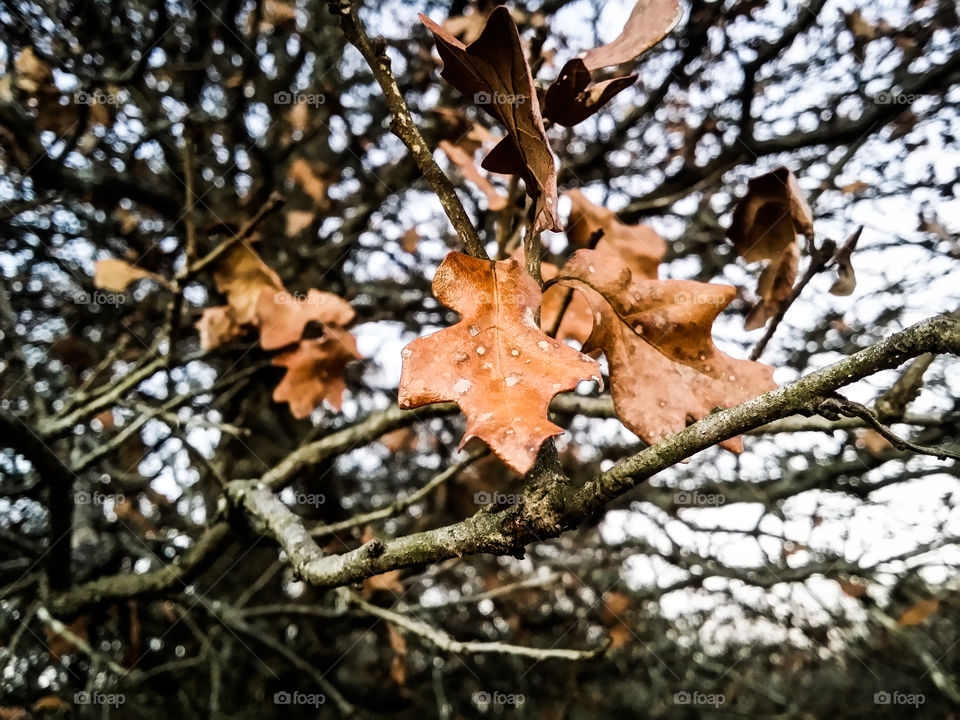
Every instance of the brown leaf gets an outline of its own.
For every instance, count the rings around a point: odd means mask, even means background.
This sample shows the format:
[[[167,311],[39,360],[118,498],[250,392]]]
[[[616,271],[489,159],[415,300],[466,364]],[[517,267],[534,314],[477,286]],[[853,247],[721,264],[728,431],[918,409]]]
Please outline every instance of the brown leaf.
[[[589,51],[582,58],[587,69],[594,70],[631,61],[662,40],[676,25],[682,17],[682,11],[679,0],[638,0],[632,10],[623,30],[615,40],[607,44]]]
[[[852,263],[852,254],[855,249],[863,228],[861,226],[855,233],[850,236],[834,255],[837,265],[838,277],[830,289],[831,294],[841,296],[848,296],[856,289],[856,278]]]
[[[11,707],[0,707],[0,720],[27,720],[28,716],[27,711],[24,707]]]
[[[47,648],[50,654],[55,660],[59,660],[65,655],[69,654],[78,648],[72,642],[62,635],[52,630],[48,625],[44,629]],[[65,626],[74,634],[85,641],[89,641],[88,632],[89,615],[81,615]]]
[[[773,171],[749,180],[747,192],[734,209],[731,225],[727,233],[741,257],[749,263],[768,259],[771,263],[764,269],[758,282],[757,293],[762,300],[747,316],[747,329],[756,329],[763,326],[769,318],[776,314],[780,306],[790,295],[796,278],[799,255],[799,233],[813,238],[813,216],[793,173],[784,166]]]
[[[307,418],[325,399],[336,411],[340,411],[345,385],[343,374],[345,366],[352,360],[361,358],[354,338],[349,332],[328,326],[322,338],[301,341],[296,349],[274,356],[272,365],[287,367],[287,372],[273,392],[273,402],[289,402],[291,413],[298,419]]]
[[[400,581],[400,570],[392,570],[367,578],[363,580],[361,594],[366,598],[370,598],[376,591],[388,591],[399,595],[403,595],[404,591],[403,585]]]
[[[306,297],[301,299],[286,292],[264,288],[261,293],[256,312],[259,324],[260,340],[261,347],[267,350],[277,349],[299,341],[307,324],[312,321],[342,327],[348,325],[355,318],[355,312],[345,300],[334,294],[313,289],[309,290]]]
[[[867,591],[867,587],[861,583],[854,581],[840,579],[838,582],[843,593],[853,598],[859,598],[864,596]]]
[[[228,304],[232,311],[232,319],[239,325],[254,323],[261,292],[265,289],[271,289],[275,291],[284,291],[283,285],[278,275],[268,266],[263,261],[255,251],[246,244],[240,243],[219,264],[213,274],[217,289],[227,296]]]
[[[309,162],[302,158],[296,158],[291,164],[287,175],[290,180],[300,186],[305,193],[321,205],[325,204],[327,189],[330,183],[316,172]]]
[[[405,685],[406,681],[406,663],[408,651],[406,642],[404,638],[392,623],[387,623],[388,636],[390,645],[394,653],[391,661],[390,670],[390,677],[391,681],[398,685]]]
[[[773,368],[756,362],[735,359],[715,348],[710,332],[715,318],[737,293],[731,286],[677,280],[661,281],[634,277],[624,261],[596,251],[580,250],[560,269],[561,282],[582,291],[595,312],[595,327],[584,349],[601,348],[609,361],[613,404],[624,425],[651,445],[710,413],[715,407],[731,407],[776,387],[772,380]],[[742,450],[742,440],[738,437],[723,444],[731,450]]]
[[[900,626],[915,626],[920,624],[925,621],[928,617],[938,610],[939,606],[939,601],[935,599],[927,599],[919,602],[904,612],[897,621]]]
[[[599,380],[600,372],[596,362],[544,334],[535,323],[541,301],[541,291],[519,263],[513,259],[495,262],[480,260],[455,252],[449,254],[439,268],[433,282],[433,294],[444,305],[462,315],[458,324],[412,342],[402,351],[403,363],[399,392],[399,407],[412,408],[436,402],[456,402],[467,417],[467,429],[460,446],[476,436],[484,441],[510,467],[521,475],[531,468],[543,441],[563,431],[547,419],[548,403],[557,393],[575,388],[579,380]]]
[[[312,224],[315,217],[314,212],[295,210],[291,210],[286,213],[286,236],[293,238]]]
[[[94,287],[115,292],[124,292],[131,283],[141,279],[160,279],[154,274],[120,259],[113,258],[95,262]]]
[[[416,252],[421,237],[418,231],[415,227],[411,227],[404,232],[399,239],[399,243],[404,252],[411,254]]]
[[[891,443],[877,431],[872,428],[861,428],[855,434],[856,439],[855,442],[857,446],[862,448],[875,455],[880,455],[893,447]]]
[[[233,320],[230,306],[218,306],[204,309],[195,327],[199,331],[201,346],[204,350],[214,349],[228,342],[242,333],[243,328]]]
[[[508,135],[485,157],[481,167],[492,172],[520,175],[524,180],[527,193],[535,201],[534,218],[534,232],[561,229],[557,215],[557,175],[553,156],[546,135],[531,72],[524,55],[517,28],[507,8],[499,5],[490,15],[481,35],[468,47],[422,13],[419,18],[434,35],[438,52],[443,62],[441,76],[472,102],[495,118],[505,126]]]
[[[460,169],[465,178],[472,182],[486,195],[489,209],[496,211],[502,210],[507,204],[507,197],[497,190],[487,178],[481,174],[475,165],[472,155],[461,147],[446,140],[441,140],[438,145],[452,162]]]
[[[636,81],[637,75],[613,78],[591,85],[591,74],[581,59],[575,58],[565,64],[556,80],[549,86],[544,96],[543,115],[545,119],[566,127],[572,127],[596,113],[617,94],[631,85]]]
[[[567,236],[572,245],[588,246],[596,230],[602,230],[603,234],[596,248],[602,253],[612,254],[623,259],[636,277],[656,279],[658,275],[658,267],[666,253],[666,242],[650,225],[626,225],[620,222],[613,211],[592,203],[579,189],[566,192],[572,203],[566,230]]]
[[[745,329],[749,331],[763,327],[769,319],[777,314],[782,303],[790,297],[797,276],[799,263],[799,245],[794,243],[786,247],[783,253],[775,257],[764,269],[759,277],[756,292],[760,299],[758,303],[750,309],[745,320]]]
[[[862,181],[854,181],[839,188],[842,193],[847,194],[856,194],[870,188],[870,184]]]
[[[36,700],[30,709],[34,713],[38,713],[50,711],[58,711],[69,707],[69,703],[63,699],[53,695],[46,695]]]
[[[594,320],[594,314],[590,305],[581,293],[571,288],[566,288],[559,285],[552,285],[543,294],[541,314],[541,326],[546,332],[553,328],[558,314],[562,309],[566,292],[572,292],[571,297],[560,323],[556,336],[558,340],[572,339],[583,345],[592,332]],[[544,280],[549,280],[557,276],[559,270],[554,264],[543,262],[541,266],[541,273]],[[519,255],[522,259],[522,247]]]

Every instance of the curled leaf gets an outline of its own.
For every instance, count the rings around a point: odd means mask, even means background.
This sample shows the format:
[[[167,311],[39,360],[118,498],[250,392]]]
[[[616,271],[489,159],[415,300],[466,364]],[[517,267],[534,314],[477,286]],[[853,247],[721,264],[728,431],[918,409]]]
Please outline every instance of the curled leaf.
[[[799,260],[799,234],[813,238],[813,216],[793,173],[784,166],[773,171],[749,180],[747,192],[734,209],[731,225],[727,233],[741,257],[750,262],[770,260],[759,280],[757,292],[761,299],[759,304],[752,309],[747,319],[747,329],[755,329],[763,326],[769,318],[776,314],[781,304],[790,296],[796,277]]]
[[[527,193],[535,202],[534,232],[561,229],[556,211],[557,195],[557,174],[553,155],[547,139],[531,72],[524,55],[517,27],[506,7],[498,6],[491,12],[480,36],[468,47],[422,13],[419,18],[434,35],[438,52],[443,62],[441,76],[457,89],[469,100],[503,124],[508,134],[485,158],[481,167],[492,172],[520,175],[524,180]]]
[[[648,49],[661,41],[676,25],[682,17],[682,11],[679,0],[638,0],[634,6],[620,35],[612,42],[589,51],[583,57],[584,66],[589,70],[616,65],[633,60]]]
[[[574,58],[565,64],[556,80],[549,86],[544,96],[543,115],[545,119],[566,127],[571,127],[583,121],[597,112],[616,95],[636,81],[637,75],[613,78],[591,85],[591,75],[581,58]]]
[[[199,320],[195,326],[200,336],[201,347],[205,350],[211,350],[224,344],[241,334],[243,328],[233,320],[232,313],[230,306],[218,306],[204,309]]]
[[[716,349],[711,336],[713,322],[736,294],[734,287],[688,281],[635,278],[624,260],[592,250],[578,250],[560,271],[561,283],[581,291],[595,312],[594,329],[583,349],[602,349],[610,365],[611,393],[615,410],[625,426],[651,445],[710,413],[715,407],[731,407],[774,388],[771,367],[756,362],[736,359]],[[735,451],[742,450],[742,439],[736,437],[722,444]]]
[[[853,293],[856,286],[856,278],[852,263],[852,255],[863,229],[861,226],[856,232],[852,234],[836,252],[835,257],[838,275],[837,279],[829,289],[832,294],[840,296],[847,296]]]
[[[283,291],[283,285],[279,277],[260,257],[252,248],[242,243],[236,246],[218,265],[213,274],[215,283],[219,291],[226,295],[228,303],[231,309],[234,322],[240,325],[254,322],[261,293],[264,289],[271,289],[275,291]]]
[[[412,408],[436,402],[456,402],[467,417],[467,428],[460,447],[473,437],[480,438],[511,468],[522,475],[532,467],[543,441],[563,431],[547,419],[548,404],[556,394],[575,388],[579,380],[600,380],[599,368],[593,360],[545,335],[537,325],[536,315],[541,303],[540,289],[519,262],[511,259],[492,263],[454,252],[449,254],[439,268],[433,282],[434,295],[443,304],[463,316],[458,324],[409,343],[402,352],[403,364],[399,392],[399,407]]]

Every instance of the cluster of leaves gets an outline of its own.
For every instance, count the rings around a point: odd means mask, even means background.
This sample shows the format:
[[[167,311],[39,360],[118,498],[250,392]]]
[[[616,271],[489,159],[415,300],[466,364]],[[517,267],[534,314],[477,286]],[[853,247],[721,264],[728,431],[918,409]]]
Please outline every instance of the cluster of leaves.
[[[213,277],[217,289],[227,297],[225,305],[205,309],[197,323],[201,344],[206,351],[217,348],[252,330],[256,332],[262,349],[270,351],[288,348],[273,357],[272,364],[288,368],[273,394],[274,402],[288,402],[293,416],[306,419],[325,399],[336,411],[340,409],[345,386],[343,371],[348,362],[360,358],[354,336],[345,328],[354,320],[355,314],[349,303],[333,293],[310,289],[304,297],[289,293],[279,277],[248,244],[238,243],[215,266]],[[146,278],[161,280],[158,276],[119,259],[108,259],[97,263],[94,284],[99,288],[122,292],[134,281]],[[304,337],[309,323],[318,323],[323,329],[320,337]]]

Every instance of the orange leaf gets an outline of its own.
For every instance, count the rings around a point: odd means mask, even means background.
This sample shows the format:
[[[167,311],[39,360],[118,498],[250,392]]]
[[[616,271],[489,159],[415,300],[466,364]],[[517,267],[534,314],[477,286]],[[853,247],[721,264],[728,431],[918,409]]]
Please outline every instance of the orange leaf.
[[[837,580],[843,593],[853,598],[859,598],[864,596],[867,591],[867,587],[861,583],[847,580]]]
[[[113,258],[95,262],[94,287],[115,292],[124,292],[131,283],[141,279],[158,279],[156,275],[120,259]]]
[[[525,57],[516,25],[506,7],[498,6],[492,11],[480,36],[467,47],[443,28],[421,13],[420,19],[434,35],[438,52],[443,62],[441,76],[472,102],[502,123],[508,134],[485,158],[481,167],[492,172],[520,175],[524,180],[527,193],[535,202],[533,232],[561,229],[556,211],[557,193],[557,175],[553,155],[548,142],[530,69]]]
[[[452,162],[460,169],[464,177],[474,183],[486,196],[490,210],[502,210],[507,204],[507,198],[496,189],[486,177],[479,172],[474,163],[472,155],[461,147],[446,140],[441,140],[438,145]]]
[[[259,322],[261,348],[269,350],[279,348],[299,341],[308,322],[312,321],[340,326],[346,326],[354,319],[355,313],[349,304],[337,295],[313,289],[309,290],[306,298],[300,299],[286,292],[263,288],[255,311]]]
[[[421,236],[415,227],[411,227],[403,233],[399,239],[399,243],[402,249],[409,254],[413,254],[416,252]]]
[[[607,44],[589,51],[583,57],[584,65],[590,70],[621,64],[632,60],[663,39],[678,23],[683,13],[678,0],[638,0],[631,12],[623,30],[615,40]]]
[[[390,677],[393,682],[398,685],[404,685],[406,682],[406,663],[408,651],[406,641],[392,623],[387,624],[389,642],[394,654],[391,661],[390,672]]]
[[[904,612],[899,618],[898,623],[901,626],[913,626],[918,625],[925,621],[928,617],[938,610],[939,604],[938,600],[934,599],[930,599],[921,601]]]
[[[226,295],[228,304],[232,311],[232,318],[235,323],[241,325],[254,322],[261,292],[266,288],[281,292],[285,289],[278,275],[268,266],[263,261],[253,249],[242,243],[234,248],[218,266],[213,274],[217,289]]]
[[[511,468],[522,475],[532,467],[543,441],[563,431],[547,419],[548,402],[560,392],[574,389],[580,380],[600,380],[597,362],[545,335],[536,324],[536,315],[541,303],[541,292],[520,263],[512,259],[496,262],[481,260],[454,252],[445,257],[433,281],[433,293],[441,303],[463,316],[458,324],[412,342],[402,351],[403,365],[399,391],[399,407],[412,408],[435,402],[456,402],[467,417],[467,428],[460,447],[473,437],[481,438]]]
[[[287,372],[272,394],[274,402],[288,402],[293,416],[300,419],[308,417],[315,408],[325,400],[339,412],[345,387],[343,375],[344,368],[351,360],[360,359],[355,340],[349,332],[327,326],[321,339],[302,340],[295,349],[280,354],[273,358],[272,365],[287,367]]]
[[[621,256],[636,277],[657,278],[659,265],[666,253],[666,242],[649,224],[627,225],[620,222],[613,211],[592,203],[579,189],[566,192],[572,203],[566,230],[569,241],[574,245],[585,246],[589,244],[594,233],[599,230],[604,231],[596,250]]]
[[[40,698],[32,705],[31,710],[33,713],[37,713],[49,711],[58,711],[70,705],[63,699],[53,695],[48,695]]]
[[[292,210],[286,213],[286,235],[291,238],[297,235],[312,224],[315,216],[312,212],[296,210]]]
[[[602,348],[610,366],[612,399],[618,416],[629,429],[651,445],[686,427],[688,421],[703,418],[716,407],[731,407],[776,387],[772,380],[773,368],[753,361],[735,359],[718,350],[712,342],[711,327],[718,314],[736,296],[734,287],[679,280],[660,281],[634,277],[624,261],[595,250],[580,250],[560,269],[561,282],[582,292],[595,312],[596,322],[584,349]],[[736,452],[743,448],[738,437],[723,444]]]
[[[218,306],[204,309],[199,320],[195,325],[200,335],[201,347],[206,350],[213,349],[222,345],[236,337],[242,332],[242,328],[232,318],[230,306]]]
[[[762,300],[747,316],[747,329],[756,329],[763,326],[769,318],[776,314],[780,306],[790,295],[796,278],[799,255],[798,234],[813,237],[813,216],[793,173],[784,166],[773,171],[749,180],[747,192],[734,209],[731,225],[727,233],[741,257],[750,262],[765,260],[771,261],[759,278],[757,292]]]
[[[323,204],[326,199],[326,194],[329,183],[321,177],[307,161],[302,158],[297,158],[292,162],[288,171],[288,178],[302,188],[304,192],[319,204]]]

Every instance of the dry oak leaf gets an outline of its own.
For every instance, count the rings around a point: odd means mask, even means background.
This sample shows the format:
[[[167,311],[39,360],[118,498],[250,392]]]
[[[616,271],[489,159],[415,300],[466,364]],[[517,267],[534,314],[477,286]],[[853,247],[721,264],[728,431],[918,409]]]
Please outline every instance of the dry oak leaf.
[[[316,215],[312,212],[299,210],[292,210],[287,212],[286,217],[286,227],[285,232],[288,237],[294,237],[311,225]]]
[[[710,334],[715,318],[736,295],[735,287],[678,280],[661,281],[633,277],[626,262],[594,250],[580,250],[560,269],[560,282],[581,291],[594,310],[596,324],[583,350],[602,349],[610,366],[611,393],[616,413],[627,428],[652,445],[710,413],[714,408],[734,406],[776,387],[772,379],[773,368],[757,362],[736,359],[716,349]],[[742,450],[742,438],[732,438],[721,445],[735,451]]]
[[[95,262],[94,287],[115,292],[124,292],[131,283],[141,279],[147,279],[160,280],[157,275],[119,259],[113,258]]]
[[[263,349],[270,350],[277,349],[299,341],[307,324],[311,321],[343,327],[349,324],[355,318],[355,312],[347,302],[335,294],[310,289],[305,297],[301,298],[284,291],[278,291],[268,288],[263,288],[256,309],[256,313],[259,324],[260,344]]]
[[[302,158],[296,158],[290,165],[287,176],[290,180],[301,187],[303,191],[320,205],[325,204],[329,182],[316,172],[309,162]]]
[[[261,293],[265,289],[284,291],[283,284],[279,277],[259,256],[254,250],[241,242],[218,265],[213,274],[217,289],[226,296],[235,323],[241,325],[254,323]]]
[[[481,174],[475,165],[472,154],[463,148],[446,140],[441,140],[437,145],[448,157],[450,161],[460,169],[464,177],[476,185],[487,196],[489,210],[499,211],[507,206],[507,197],[497,190],[487,178]]]
[[[584,66],[590,70],[616,65],[630,61],[661,41],[677,24],[683,15],[679,0],[638,0],[632,10],[620,35],[610,43],[588,51],[583,57]]]
[[[201,347],[205,350],[214,349],[226,343],[241,334],[244,329],[233,320],[231,307],[226,305],[204,309],[195,327],[199,332]]]
[[[735,207],[727,236],[733,243],[739,255],[748,262],[769,260],[758,281],[757,293],[761,301],[749,313],[746,324],[748,330],[760,328],[774,315],[791,293],[796,277],[799,260],[799,235],[813,237],[813,216],[793,173],[785,166],[750,180],[747,192]]]
[[[835,253],[834,258],[837,264],[837,278],[829,290],[830,293],[839,296],[847,296],[852,294],[856,287],[856,277],[852,262],[852,254],[856,247],[863,229],[862,225],[858,230],[853,233]]]
[[[322,338],[302,340],[295,349],[274,356],[272,365],[287,367],[287,371],[273,393],[273,401],[278,403],[285,402],[289,403],[291,413],[298,419],[309,417],[313,410],[325,400],[337,411],[341,409],[345,383],[343,372],[345,367],[350,361],[360,359],[355,339],[348,331],[330,327],[326,327]]]
[[[566,228],[567,237],[572,245],[588,246],[595,231],[602,230],[603,234],[595,249],[603,253],[611,253],[623,259],[636,277],[657,278],[659,265],[665,256],[667,248],[665,240],[650,226],[645,224],[627,225],[620,222],[613,211],[593,203],[580,191],[575,189],[565,193],[571,201],[571,209]]]
[[[937,611],[939,607],[939,601],[935,599],[928,599],[919,602],[904,612],[902,614],[898,620],[898,625],[903,626],[913,626],[918,625],[925,621],[928,617]]]
[[[591,75],[582,59],[574,58],[565,64],[556,80],[548,87],[544,97],[543,112],[544,119],[566,127],[572,127],[596,113],[617,94],[631,85],[636,81],[637,75],[613,78],[591,85]]]
[[[422,13],[419,18],[435,37],[437,49],[443,63],[441,76],[472,102],[503,124],[508,133],[483,161],[482,168],[492,172],[520,175],[524,180],[527,193],[535,202],[533,232],[561,229],[557,213],[557,174],[554,157],[547,139],[531,72],[524,55],[517,27],[506,7],[498,6],[492,11],[480,36],[468,47]]]
[[[543,441],[563,431],[547,419],[547,407],[555,394],[574,389],[580,380],[601,381],[597,362],[545,335],[536,324],[536,314],[541,302],[540,288],[516,260],[485,261],[454,252],[445,257],[433,281],[433,294],[444,305],[462,315],[458,324],[409,343],[402,351],[403,360],[398,403],[404,410],[438,402],[456,402],[467,417],[467,426],[460,447],[474,437],[480,438],[514,471],[525,474],[533,465]]]

